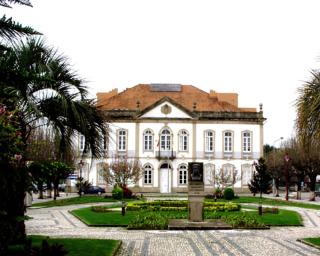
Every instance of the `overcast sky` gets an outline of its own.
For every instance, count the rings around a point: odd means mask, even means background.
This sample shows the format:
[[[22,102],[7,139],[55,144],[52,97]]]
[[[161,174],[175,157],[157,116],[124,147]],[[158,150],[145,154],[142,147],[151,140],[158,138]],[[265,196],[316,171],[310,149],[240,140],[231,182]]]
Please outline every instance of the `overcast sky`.
[[[295,114],[294,102],[297,96],[297,88],[310,78],[310,71],[319,67],[320,45],[320,1],[270,0],[263,1],[255,0],[189,0],[93,0],[89,1],[77,0],[31,0],[33,8],[24,7],[16,5],[11,9],[0,7],[0,12],[13,17],[22,24],[31,26],[45,35],[47,43],[58,48],[60,52],[68,56],[75,70],[87,80],[93,97],[97,91],[108,91],[114,88],[122,90],[140,83],[172,83],[191,84],[207,92],[211,89],[221,92],[235,92],[239,94],[239,107],[259,107],[259,103],[263,103],[264,115],[268,119],[265,124],[265,143],[273,144],[280,136],[287,138],[293,135]]]

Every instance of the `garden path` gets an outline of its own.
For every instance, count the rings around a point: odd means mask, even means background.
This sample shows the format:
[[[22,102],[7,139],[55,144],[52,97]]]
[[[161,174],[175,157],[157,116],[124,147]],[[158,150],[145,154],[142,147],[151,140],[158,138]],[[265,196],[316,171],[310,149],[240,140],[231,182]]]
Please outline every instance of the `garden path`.
[[[141,231],[127,230],[123,228],[104,228],[88,227],[68,212],[71,210],[84,207],[84,205],[73,205],[71,206],[32,209],[28,209],[27,213],[32,219],[26,221],[27,233],[59,237],[73,237],[90,238],[113,239],[122,240],[123,244],[119,253],[121,256],[128,255],[142,255],[157,256],[163,255],[167,256],[176,255],[183,256],[190,255],[246,255],[244,256],[256,255],[263,256],[268,255],[272,256],[281,255],[320,255],[319,250],[308,246],[297,241],[297,239],[307,237],[320,237],[320,211],[308,209],[296,208],[289,208],[299,211],[304,221],[304,227],[286,227],[272,228],[269,230],[242,230],[198,231]]]

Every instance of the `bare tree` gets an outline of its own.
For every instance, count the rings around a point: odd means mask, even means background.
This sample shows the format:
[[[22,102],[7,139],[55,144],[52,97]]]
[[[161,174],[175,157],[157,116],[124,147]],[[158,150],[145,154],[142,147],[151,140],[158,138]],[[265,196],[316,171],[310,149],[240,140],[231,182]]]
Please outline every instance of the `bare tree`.
[[[140,162],[137,160],[130,160],[126,157],[121,157],[117,156],[112,160],[110,164],[106,162],[103,166],[103,177],[107,184],[112,185],[116,184],[123,188],[128,186],[129,182],[136,183],[137,183],[141,177],[142,173],[142,168]]]
[[[216,187],[222,190],[222,191],[227,187],[233,187],[236,182],[240,179],[237,174],[238,174],[238,171],[234,168],[230,171],[224,171],[222,167],[219,172],[215,173],[215,184],[218,186]]]

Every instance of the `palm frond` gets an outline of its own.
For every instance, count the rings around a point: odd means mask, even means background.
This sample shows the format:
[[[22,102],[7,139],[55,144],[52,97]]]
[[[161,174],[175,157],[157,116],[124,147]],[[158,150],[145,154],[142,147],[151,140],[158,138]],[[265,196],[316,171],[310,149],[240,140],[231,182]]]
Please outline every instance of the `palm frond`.
[[[12,20],[12,18],[8,18],[7,19],[5,15],[0,19],[0,37],[10,41],[15,38],[20,36],[35,35],[40,35],[42,34],[28,26],[24,26],[21,24]]]
[[[32,7],[32,5],[30,1],[28,0],[0,0],[0,6],[11,8],[11,4],[17,4],[24,5]]]

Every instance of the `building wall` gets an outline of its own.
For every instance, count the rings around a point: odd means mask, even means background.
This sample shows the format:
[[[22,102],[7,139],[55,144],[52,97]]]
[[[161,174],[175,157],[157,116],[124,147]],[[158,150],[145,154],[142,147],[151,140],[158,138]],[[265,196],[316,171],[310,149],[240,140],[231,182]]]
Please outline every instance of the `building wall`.
[[[109,158],[93,160],[90,171],[88,171],[89,181],[96,185],[104,185],[98,181],[97,166],[102,162],[111,161],[113,156],[117,154],[117,130],[124,129],[127,133],[127,149],[125,153],[131,159],[138,157],[142,166],[148,163],[153,167],[152,184],[149,185],[143,184],[143,176],[138,183],[129,185],[137,192],[160,192],[160,175],[159,170],[162,163],[168,161],[165,159],[159,161],[156,157],[156,153],[159,149],[159,133],[165,126],[171,130],[173,138],[173,151],[176,152],[176,159],[169,161],[172,167],[170,171],[170,192],[185,192],[187,189],[187,185],[178,185],[178,166],[193,161],[203,162],[205,164],[213,164],[216,171],[220,170],[224,164],[233,164],[238,172],[239,181],[233,186],[236,188],[246,189],[246,184],[242,184],[241,179],[241,175],[242,165],[246,164],[251,166],[255,160],[262,156],[261,148],[263,135],[261,133],[260,124],[254,123],[245,123],[226,121],[221,121],[217,122],[211,121],[201,121],[160,119],[154,120],[144,119],[137,122],[130,122],[126,121],[120,122],[115,122],[110,125],[111,129],[108,150]],[[232,157],[223,155],[223,131],[233,131],[233,152]],[[242,153],[242,131],[250,131],[252,135],[252,154],[245,156]],[[214,131],[214,154],[208,154],[204,153],[204,131],[209,130]],[[178,147],[178,134],[181,129],[187,130],[189,135],[189,147],[187,152],[179,152]],[[152,129],[154,138],[152,151],[144,151],[143,146],[143,132],[147,129]],[[206,187],[206,191],[212,191],[214,185],[209,183]],[[89,157],[86,162],[91,164]]]

